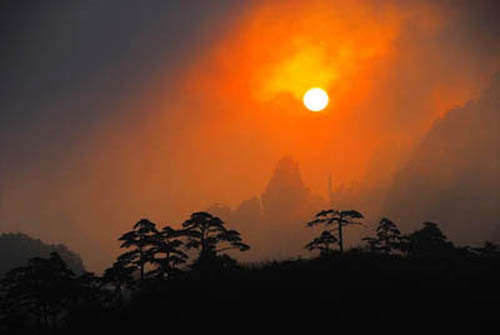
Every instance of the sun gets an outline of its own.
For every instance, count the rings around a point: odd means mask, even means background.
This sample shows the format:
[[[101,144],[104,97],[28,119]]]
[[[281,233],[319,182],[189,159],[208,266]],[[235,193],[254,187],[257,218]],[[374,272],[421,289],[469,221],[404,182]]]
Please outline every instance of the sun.
[[[318,112],[322,110],[327,106],[329,102],[329,98],[327,93],[321,88],[316,87],[310,89],[304,94],[303,101],[306,108],[314,112]]]

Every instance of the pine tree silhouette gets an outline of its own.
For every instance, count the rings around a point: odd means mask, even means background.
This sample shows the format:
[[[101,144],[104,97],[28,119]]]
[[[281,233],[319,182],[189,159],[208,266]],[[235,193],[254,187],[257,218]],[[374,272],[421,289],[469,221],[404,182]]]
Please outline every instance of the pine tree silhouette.
[[[132,266],[139,270],[141,282],[145,279],[145,268],[148,263],[153,263],[152,255],[150,251],[155,244],[155,240],[158,233],[155,224],[147,219],[141,219],[134,225],[132,230],[122,235],[119,239],[119,241],[123,241],[120,248],[131,248],[133,249],[119,256],[121,263],[125,266]]]
[[[195,263],[198,266],[203,265],[212,264],[218,260],[223,260],[230,261],[229,256],[225,255],[221,258],[219,256],[222,252],[234,249],[241,251],[246,251],[250,248],[247,244],[243,243],[239,232],[227,229],[221,219],[206,212],[194,212],[190,218],[183,223],[184,231],[188,239],[186,246],[189,249],[195,249],[199,251],[198,258]]]
[[[394,250],[404,250],[403,243],[404,239],[396,225],[390,220],[386,218],[382,218],[379,223],[376,229],[376,237],[368,237],[361,239],[368,243],[372,252],[381,254],[388,255]]]
[[[176,230],[169,226],[167,226],[155,235],[152,248],[150,251],[152,258],[151,262],[158,267],[150,273],[161,278],[169,278],[177,273],[177,266],[186,262],[188,255],[180,249],[185,245],[181,239],[186,233],[182,230]]]
[[[361,225],[361,223],[355,220],[363,218],[363,215],[357,211],[353,210],[342,211],[333,209],[324,210],[316,214],[316,219],[306,224],[308,227],[312,227],[321,224],[327,227],[333,227],[326,230],[326,231],[334,235],[336,234],[338,239],[339,250],[342,254],[344,250],[343,239],[343,227],[353,225]],[[325,233],[323,231],[322,235]]]

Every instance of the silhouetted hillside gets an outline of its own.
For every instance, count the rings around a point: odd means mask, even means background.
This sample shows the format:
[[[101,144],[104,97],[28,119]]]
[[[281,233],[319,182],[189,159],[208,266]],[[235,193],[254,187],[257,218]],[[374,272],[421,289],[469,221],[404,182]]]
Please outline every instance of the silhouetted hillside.
[[[419,222],[425,219],[440,222],[452,239],[460,243],[471,243],[489,239],[500,240],[500,73],[498,73],[489,88],[483,92],[479,99],[449,112],[440,120],[436,121],[433,127],[424,139],[406,166],[396,177],[393,187],[389,192],[384,212],[408,228],[413,227]]]
[[[329,209],[318,213],[314,222],[330,232],[330,243],[324,243],[325,230],[319,237],[324,240],[316,244],[321,247],[318,257],[265,262],[258,264],[240,264],[227,253],[231,250],[244,253],[251,248],[241,234],[218,217],[206,212],[194,212],[182,224],[182,228],[161,227],[143,217],[118,239],[123,252],[101,277],[89,272],[78,276],[70,271],[58,253],[51,253],[48,258],[33,257],[24,265],[10,270],[0,282],[0,334],[87,334],[98,331],[120,334],[132,334],[152,332],[158,329],[158,321],[167,316],[174,320],[220,320],[225,322],[237,319],[266,319],[369,320],[374,319],[384,322],[413,319],[426,320],[466,318],[470,319],[495,318],[500,300],[498,285],[500,278],[500,245],[489,242],[478,248],[458,247],[442,232],[437,223],[423,222],[419,229],[407,235],[401,234],[396,224],[387,218],[381,219],[374,235],[364,239],[367,243],[358,248],[344,249],[342,243],[342,231],[364,217],[358,211]]]
[[[24,266],[29,259],[35,257],[48,257],[51,252],[57,252],[63,259],[71,270],[78,274],[84,273],[86,271],[81,257],[76,253],[68,249],[64,244],[50,245],[45,243],[38,239],[34,239],[23,233],[5,233],[0,235],[0,278],[9,270],[15,267]]]

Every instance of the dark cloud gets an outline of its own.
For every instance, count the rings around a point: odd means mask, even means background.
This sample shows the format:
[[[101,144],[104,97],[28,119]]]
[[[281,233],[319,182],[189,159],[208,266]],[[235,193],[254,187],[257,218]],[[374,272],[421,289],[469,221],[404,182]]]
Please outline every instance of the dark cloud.
[[[206,45],[216,40],[218,32],[226,28],[241,9],[242,5],[229,1],[163,1],[153,0],[146,3],[132,0],[108,1],[51,1],[5,2],[1,11],[0,30],[2,45],[0,68],[0,129],[2,136],[2,153],[10,159],[8,164],[15,164],[14,155],[24,164],[26,156],[56,152],[63,149],[73,140],[78,138],[115,109],[109,107],[137,91],[144,82],[158,79],[158,75],[172,73],[189,59],[197,57]]]
[[[103,251],[112,252],[115,237],[144,213],[164,218],[175,210],[175,216],[182,217],[196,204],[229,201],[233,206],[263,190],[273,164],[285,152],[295,152],[298,141],[287,147],[278,145],[260,129],[261,119],[253,125],[224,101],[211,104],[203,99],[204,95],[175,99],[166,91],[152,96],[162,102],[160,116],[146,126],[135,121],[148,122],[155,106],[134,105],[135,98],[147,100],[149,91],[159,81],[175,88],[180,75],[194,62],[202,60],[253,4],[265,2],[220,0],[212,1],[118,0],[96,1],[13,1],[1,1],[0,23],[0,230],[9,231],[21,230],[48,241],[66,243],[90,261],[90,267],[107,265],[110,261],[101,259]],[[421,137],[436,115],[431,95],[444,101],[439,107],[462,103],[469,98],[470,88],[478,86],[500,67],[499,1],[392,1],[386,2],[409,11],[394,46],[397,55],[376,67],[373,93],[342,126],[351,126],[354,136],[346,136],[346,143],[334,141],[317,144],[327,152],[317,156],[322,162],[300,161],[305,181],[315,195],[329,168],[343,167],[347,171],[359,169],[358,162],[347,159],[337,165],[335,154],[353,152],[353,156],[376,155],[367,177],[351,190],[336,194],[338,203],[363,210],[384,197],[386,184],[381,181],[381,173],[388,180],[417,137]],[[467,165],[462,175],[453,179],[457,184],[442,191],[457,196],[461,194],[457,188],[470,184],[459,181],[473,176],[475,165]],[[240,208],[242,212],[258,218],[259,207],[255,199]],[[354,152],[366,144],[381,140],[380,153]],[[482,142],[472,141],[463,148],[477,151]],[[377,184],[376,196],[361,188]],[[369,11],[386,7],[373,0]],[[284,187],[281,182],[274,197],[280,200]],[[434,212],[422,205],[422,212],[433,218]],[[452,141],[441,133],[434,136],[448,143]],[[199,74],[216,77],[218,73],[205,72]],[[347,142],[365,136],[367,141]],[[230,67],[231,76],[241,70]],[[365,134],[375,128],[376,136]],[[450,162],[455,162],[455,154],[449,156]],[[395,145],[386,145],[393,137]]]
[[[147,2],[128,0],[90,1],[3,1],[0,6],[0,38],[2,42],[0,56],[0,216],[0,230],[14,231],[22,230],[63,242],[69,239],[81,249],[86,242],[74,242],[88,238],[71,223],[73,215],[60,214],[56,217],[44,215],[60,197],[57,185],[82,177],[68,161],[82,154],[84,144],[92,140],[93,132],[109,119],[126,124],[131,117],[125,108],[115,106],[134,102],[134,97],[142,94],[145,86],[175,74],[192,60],[198,58],[243,11],[244,3],[231,1],[174,1],[152,0]],[[6,199],[20,205],[16,194],[24,194],[21,200],[39,214],[18,213]]]

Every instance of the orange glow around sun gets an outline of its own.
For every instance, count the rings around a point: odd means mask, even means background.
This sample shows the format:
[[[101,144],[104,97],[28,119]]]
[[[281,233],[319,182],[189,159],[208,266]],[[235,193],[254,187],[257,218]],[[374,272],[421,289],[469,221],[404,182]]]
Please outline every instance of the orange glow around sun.
[[[331,150],[341,153],[355,165],[356,169],[345,167],[346,173],[359,175],[366,164],[362,161],[376,141],[366,141],[362,144],[368,134],[364,127],[372,125],[368,116],[363,123],[356,122],[358,135],[354,138],[349,135],[350,126],[335,129],[336,125],[353,124],[351,113],[361,101],[365,101],[373,83],[372,73],[379,70],[383,61],[391,58],[394,53],[394,41],[398,36],[401,22],[405,15],[400,9],[364,1],[335,2],[319,0],[305,3],[293,1],[256,2],[248,12],[194,65],[184,77],[184,90],[191,96],[196,96],[214,106],[222,106],[211,116],[217,119],[217,127],[233,129],[239,120],[246,120],[245,127],[254,127],[265,141],[265,149],[277,155],[290,151],[299,159],[313,161]],[[320,113],[312,113],[303,106],[303,95],[312,87],[322,87],[335,101],[334,108],[329,108]],[[223,106],[234,106],[230,112],[223,112]]]
[[[346,2],[314,1],[306,4],[300,1],[279,2],[257,4],[231,33],[217,46],[206,64],[212,73],[217,73],[217,77],[208,76],[206,80],[216,80],[219,93],[223,95],[247,95],[257,101],[269,101],[281,94],[289,94],[299,101],[310,87],[321,87],[328,91],[334,90],[337,99],[339,94],[349,93],[352,82],[358,79],[373,61],[390,53],[393,42],[397,35],[399,24],[403,14],[389,8],[377,12],[378,16],[374,14],[374,9],[361,2]],[[211,82],[206,84],[213,87]]]
[[[428,35],[439,26],[439,17],[419,7],[410,11],[403,5],[367,0],[346,1],[314,0],[306,2],[291,0],[255,3],[205,50],[182,75],[182,95],[196,100],[196,107],[208,106],[205,123],[196,130],[197,137],[210,138],[213,143],[202,142],[210,148],[225,147],[231,155],[238,151],[235,140],[239,138],[244,145],[253,145],[266,153],[271,161],[284,154],[291,154],[303,163],[304,176],[325,176],[332,170],[339,179],[354,180],[369,172],[370,161],[379,149],[399,143],[405,147],[418,132],[403,131],[409,121],[419,131],[424,128],[412,120],[414,112],[407,112],[406,97],[412,95],[415,88],[396,84],[395,78],[405,78],[405,83],[413,83],[412,78],[420,76],[417,64],[421,59],[413,59],[415,43],[402,44],[401,37],[407,35],[408,21],[415,30],[415,13],[426,13],[419,16],[418,28]],[[304,106],[303,99],[305,92],[314,87],[320,87],[331,97],[331,105],[318,113],[312,113]],[[335,164],[333,157],[320,167],[312,162],[324,160],[325,154],[333,152],[341,156],[346,164]],[[429,110],[433,107],[423,98],[419,110]],[[436,94],[436,106],[442,102],[440,95]],[[452,89],[449,101],[454,100],[456,94]],[[193,136],[191,146],[200,145]],[[425,45],[419,45],[417,50],[426,49]],[[434,120],[429,113],[425,120]]]

